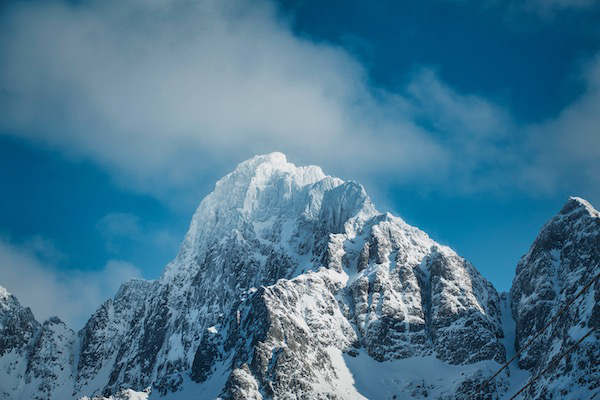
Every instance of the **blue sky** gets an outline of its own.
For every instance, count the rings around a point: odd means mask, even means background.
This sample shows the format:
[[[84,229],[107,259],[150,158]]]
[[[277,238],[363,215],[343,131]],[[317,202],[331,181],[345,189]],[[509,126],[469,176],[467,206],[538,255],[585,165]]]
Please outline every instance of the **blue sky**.
[[[558,211],[569,195],[578,195],[600,204],[600,6],[585,0],[370,2],[265,1],[193,2],[180,0],[67,2],[57,1],[2,2],[0,13],[0,282],[43,318],[56,313],[76,326],[127,277],[156,278],[176,252],[194,208],[218,178],[255,153],[282,151],[296,164],[320,164],[327,173],[363,182],[380,210],[391,210],[472,261],[499,290],[509,289],[518,258],[526,251],[543,223]]]

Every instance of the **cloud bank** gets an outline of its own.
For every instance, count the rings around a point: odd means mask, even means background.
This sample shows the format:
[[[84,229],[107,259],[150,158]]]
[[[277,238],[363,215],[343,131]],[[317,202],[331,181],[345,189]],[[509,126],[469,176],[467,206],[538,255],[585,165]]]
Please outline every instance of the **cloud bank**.
[[[393,98],[378,98],[368,89],[366,74],[362,67],[342,49],[294,37],[269,4],[258,2],[173,1],[150,2],[93,2],[77,5],[54,1],[22,5],[4,13],[1,47],[3,59],[0,75],[2,90],[3,128],[76,154],[89,157],[115,170],[146,189],[156,184],[188,185],[211,162],[239,160],[255,153],[278,149],[318,161],[327,158],[360,160],[362,164],[380,166],[383,160],[395,160],[389,164],[412,170],[429,169],[432,157],[442,161],[445,157],[441,148],[409,120],[394,115],[401,111]]]
[[[25,3],[5,8],[0,19],[0,130],[34,140],[73,156],[89,158],[108,169],[125,185],[171,200],[181,191],[190,192],[205,175],[224,170],[254,154],[279,150],[301,163],[316,163],[337,174],[360,178],[392,175],[397,182],[418,181],[441,190],[460,191],[501,190],[519,188],[540,192],[556,190],[566,178],[589,188],[597,180],[600,164],[593,149],[600,147],[599,135],[592,128],[597,123],[599,62],[593,61],[583,76],[588,90],[580,99],[555,118],[536,124],[517,124],[505,107],[480,96],[455,91],[428,68],[418,71],[406,87],[393,92],[372,86],[365,68],[343,48],[298,37],[270,2],[165,0],[119,2],[110,0],[76,3],[57,0]]]
[[[38,320],[43,321],[52,316],[58,316],[72,328],[79,329],[103,301],[114,295],[121,284],[131,278],[140,278],[142,273],[132,264],[119,260],[109,260],[102,270],[88,271],[79,270],[69,271],[58,268],[54,263],[55,257],[47,257],[49,253],[43,249],[52,248],[48,241],[42,241],[44,247],[27,245],[19,246],[10,243],[4,240],[0,240],[0,284],[17,297],[22,305],[30,307]]]

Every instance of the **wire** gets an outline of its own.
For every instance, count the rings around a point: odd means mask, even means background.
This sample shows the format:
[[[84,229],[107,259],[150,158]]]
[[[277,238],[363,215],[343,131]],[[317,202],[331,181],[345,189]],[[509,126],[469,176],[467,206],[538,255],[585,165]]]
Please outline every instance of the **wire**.
[[[499,370],[486,381],[482,386],[485,387],[501,372],[513,361],[523,353],[527,348],[531,346],[536,339],[553,323],[565,312],[567,308],[571,306],[583,293],[587,291],[596,280],[600,277],[600,273],[599,273],[579,291],[576,296],[565,305],[559,311],[547,324],[518,351],[513,357],[502,366]]]
[[[533,378],[516,393],[508,400],[512,400],[514,399],[527,388],[531,385],[551,368],[554,364],[572,351],[585,339],[595,331],[593,327],[573,345],[565,351],[557,358],[552,359],[548,366],[541,372]]]

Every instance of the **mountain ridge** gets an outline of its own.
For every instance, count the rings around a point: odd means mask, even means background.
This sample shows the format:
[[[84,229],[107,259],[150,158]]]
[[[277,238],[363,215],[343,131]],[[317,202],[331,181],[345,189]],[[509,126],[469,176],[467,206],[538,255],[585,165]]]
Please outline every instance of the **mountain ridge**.
[[[48,398],[71,387],[71,398],[93,395],[119,396],[123,389],[140,391],[153,386],[152,397],[166,398],[202,390],[204,398],[374,398],[392,396],[466,399],[508,392],[514,384],[507,372],[480,393],[476,390],[506,359],[504,304],[494,287],[472,265],[448,247],[436,243],[427,234],[391,214],[377,211],[361,184],[325,175],[318,166],[296,167],[279,152],[248,159],[216,183],[215,188],[198,206],[177,256],[156,281],[134,280],[124,283],[113,298],[106,300],[78,333],[67,330],[51,334],[24,311],[23,324],[17,317],[15,325],[31,326],[20,335],[48,336],[36,352],[36,345],[4,345],[28,363],[35,359],[43,367],[38,386],[27,368],[16,366],[0,357],[0,366],[16,383],[0,377],[0,398]],[[557,217],[575,224],[582,218],[598,219],[598,213],[587,201],[572,196]],[[516,343],[521,346],[528,333],[523,328],[525,319],[515,308],[522,290],[510,293],[512,313],[516,316]],[[407,362],[445,370],[446,381],[440,382],[429,376],[413,376]],[[407,379],[385,375],[366,380],[362,366],[374,363],[406,375]],[[537,358],[528,364],[522,359],[519,364],[527,371],[538,371],[545,362]],[[519,262],[520,269],[534,269],[527,261],[532,250]],[[61,348],[60,366],[47,349]],[[594,258],[593,243],[582,248]],[[577,226],[566,233],[577,236]],[[520,283],[518,266],[514,286]],[[581,315],[566,324],[581,322]],[[532,399],[540,393],[534,390],[529,395]],[[559,385],[557,390],[571,390]]]

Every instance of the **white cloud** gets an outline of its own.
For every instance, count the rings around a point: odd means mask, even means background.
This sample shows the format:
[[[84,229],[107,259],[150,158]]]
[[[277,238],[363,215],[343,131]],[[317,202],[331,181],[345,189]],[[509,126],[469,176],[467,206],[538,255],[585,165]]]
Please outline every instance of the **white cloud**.
[[[114,295],[121,284],[128,279],[141,277],[140,271],[130,263],[119,260],[111,260],[100,270],[89,271],[83,270],[63,270],[39,257],[29,246],[16,246],[4,240],[0,240],[0,284],[17,297],[22,305],[30,307],[38,320],[42,321],[56,315],[65,321],[73,328],[79,329],[98,306],[105,300]]]
[[[495,190],[504,186],[513,184],[505,175],[508,170],[514,173],[518,163],[514,154],[509,151],[516,146],[514,134],[516,128],[511,116],[505,109],[489,100],[477,95],[459,93],[440,80],[435,72],[429,69],[422,69],[413,78],[407,87],[406,96],[413,118],[424,120],[436,134],[437,140],[447,151],[451,171],[438,177],[443,181],[450,178],[452,190],[464,191]]]
[[[6,12],[1,22],[0,47],[3,61],[0,70],[2,116],[0,124],[5,130],[40,141],[69,153],[89,157],[118,172],[119,176],[145,190],[168,192],[170,188],[191,185],[208,165],[228,165],[259,152],[282,150],[298,158],[335,166],[350,164],[369,169],[393,168],[412,173],[443,165],[446,157],[444,148],[402,113],[402,99],[387,93],[374,93],[368,88],[366,75],[361,65],[340,48],[295,37],[269,4],[261,2],[173,1],[151,3],[106,1],[72,4],[58,1],[22,4]]]
[[[79,3],[56,1],[27,2],[5,9],[0,22],[0,129],[56,148],[69,155],[88,157],[111,171],[122,183],[176,203],[186,194],[197,202],[198,186],[253,154],[277,150],[286,152],[294,162],[320,164],[329,172],[364,181],[383,174],[392,174],[396,183],[410,180],[453,191],[501,190],[511,188],[554,190],[566,174],[563,168],[584,166],[593,183],[598,169],[589,146],[591,132],[572,140],[571,129],[583,129],[581,120],[590,122],[586,132],[592,129],[598,100],[593,89],[558,120],[538,128],[515,124],[506,109],[480,96],[460,93],[440,80],[433,71],[425,69],[397,94],[371,87],[364,67],[342,48],[296,36],[269,2],[160,0],[149,2],[94,1]],[[557,166],[545,167],[564,146],[571,146]],[[545,145],[536,131],[553,130],[551,145]]]
[[[581,190],[579,194],[596,199],[600,199],[600,55],[598,55],[585,66],[582,76],[585,84],[585,91],[576,101],[566,108],[557,116],[535,125],[529,127],[527,144],[530,156],[524,169],[525,183],[535,185],[549,191],[566,186],[577,187]]]
[[[511,120],[504,110],[497,105],[479,96],[458,93],[450,87],[439,80],[436,73],[429,69],[422,69],[408,85],[407,91],[411,97],[412,111],[415,115],[424,114],[435,128],[466,141],[484,138],[491,140],[501,140],[506,137],[511,128]]]

